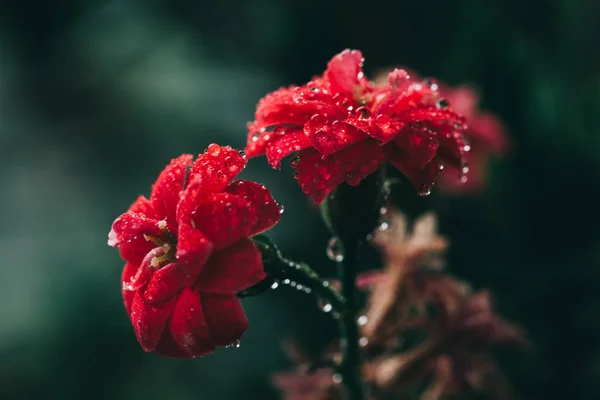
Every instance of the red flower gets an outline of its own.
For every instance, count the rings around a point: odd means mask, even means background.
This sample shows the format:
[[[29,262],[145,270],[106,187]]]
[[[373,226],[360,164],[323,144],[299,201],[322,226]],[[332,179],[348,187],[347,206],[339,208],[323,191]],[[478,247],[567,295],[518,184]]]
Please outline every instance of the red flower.
[[[126,262],[122,276],[124,302],[138,340],[145,351],[153,351],[171,357],[193,357],[212,352],[216,346],[227,346],[239,340],[249,325],[236,293],[261,281],[265,276],[259,251],[248,237],[269,229],[279,220],[279,207],[265,187],[253,182],[233,179],[246,165],[246,157],[231,148],[213,144],[194,161],[192,155],[183,155],[173,160],[162,172],[153,186],[150,200],[141,195],[113,224],[108,244],[119,249],[122,257]]]
[[[469,123],[465,134],[470,150],[467,170],[453,173],[446,173],[441,179],[442,188],[449,192],[463,193],[476,191],[485,185],[486,165],[491,156],[502,156],[508,148],[508,136],[505,128],[501,121],[493,114],[485,112],[479,110],[478,105],[479,100],[477,92],[468,86],[460,86],[455,88],[445,86],[440,89],[453,107],[455,111],[460,113],[468,119]],[[468,180],[462,179],[460,175],[468,172]]]
[[[387,86],[376,86],[365,79],[362,69],[363,55],[358,51],[346,50],[332,58],[322,77],[315,78],[305,85],[282,88],[268,95],[259,102],[254,122],[248,124],[249,133],[246,151],[250,157],[266,154],[269,163],[276,168],[284,157],[299,151],[298,158],[292,161],[301,187],[315,202],[320,203],[327,194],[344,181],[355,186],[387,161],[394,165],[410,179],[422,195],[427,195],[444,163],[461,168],[466,150],[461,138],[465,120],[450,109],[448,103],[429,85],[413,81],[404,70],[395,70],[389,74]]]

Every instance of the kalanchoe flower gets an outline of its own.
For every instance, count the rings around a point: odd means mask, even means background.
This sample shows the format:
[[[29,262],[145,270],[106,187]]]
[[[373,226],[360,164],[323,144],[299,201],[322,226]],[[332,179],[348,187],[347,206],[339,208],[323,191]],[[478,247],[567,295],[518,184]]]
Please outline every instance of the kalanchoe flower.
[[[138,340],[145,351],[153,351],[171,357],[194,357],[212,352],[216,346],[227,346],[239,340],[249,325],[236,293],[264,279],[261,255],[249,237],[271,228],[280,218],[279,207],[265,187],[254,182],[234,179],[246,165],[246,157],[230,147],[213,144],[194,161],[191,155],[183,155],[173,160],[162,172],[153,186],[150,199],[140,196],[130,207],[128,211],[115,220],[110,231],[108,244],[119,249],[122,257],[126,262],[122,276],[122,291],[124,302]]]
[[[268,95],[259,102],[254,121],[248,124],[248,140],[246,151],[250,157],[265,154],[269,163],[277,168],[283,158],[295,152],[300,152],[291,162],[301,187],[315,202],[320,203],[326,195],[344,181],[353,187],[388,161],[405,174],[418,189],[419,194],[426,195],[445,164],[460,168],[464,164],[466,149],[463,139],[464,118],[452,111],[447,101],[439,97],[438,93],[429,86],[413,81],[404,70],[394,70],[388,76],[387,85],[375,86],[366,79],[362,70],[363,57],[359,51],[346,50],[331,59],[323,76],[315,78],[305,85],[282,88]]]
[[[466,118],[468,125],[464,133],[468,154],[467,163],[458,168],[454,165],[450,164],[440,178],[440,187],[444,192],[460,194],[475,193],[485,186],[487,165],[489,160],[493,157],[499,157],[505,155],[509,146],[509,140],[506,128],[500,119],[494,114],[479,109],[479,96],[476,90],[470,86],[464,85],[454,87],[428,78],[421,78],[416,72],[407,70],[414,81],[421,81],[435,91],[450,104],[455,112]],[[379,86],[386,86],[389,70],[378,73],[375,79],[375,84]]]

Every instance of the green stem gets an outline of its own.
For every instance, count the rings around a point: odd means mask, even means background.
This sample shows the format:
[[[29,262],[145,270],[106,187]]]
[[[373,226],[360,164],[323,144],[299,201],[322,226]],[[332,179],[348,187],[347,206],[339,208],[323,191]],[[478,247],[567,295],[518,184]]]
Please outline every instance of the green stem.
[[[332,309],[342,316],[347,313],[347,304],[343,296],[339,294],[331,288],[328,281],[324,280],[313,270],[306,263],[299,263],[282,258],[280,258],[279,268],[273,268],[272,273],[274,278],[285,284],[289,284],[294,281],[296,285],[301,285],[308,288],[328,304],[330,304]]]
[[[358,241],[344,243],[344,260],[338,263],[338,274],[341,284],[341,292],[346,300],[346,304],[347,310],[340,320],[340,332],[342,347],[342,362],[339,369],[347,395],[347,400],[364,400],[364,394],[360,371],[359,332],[357,322],[357,294],[356,281],[358,258],[361,243]]]

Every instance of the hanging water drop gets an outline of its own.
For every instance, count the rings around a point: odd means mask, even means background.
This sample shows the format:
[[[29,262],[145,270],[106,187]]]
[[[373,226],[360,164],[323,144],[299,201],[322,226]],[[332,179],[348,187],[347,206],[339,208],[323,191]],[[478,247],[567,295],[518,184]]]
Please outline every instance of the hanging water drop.
[[[235,348],[239,348],[241,344],[240,340],[236,340],[233,344],[233,345]]]
[[[428,185],[424,184],[420,186],[417,192],[418,195],[421,196],[427,196],[431,194],[431,189],[432,189],[431,185]]]
[[[328,313],[333,309],[332,305],[328,303],[326,304],[322,307],[323,312]]]
[[[343,250],[341,241],[338,237],[334,236],[329,241],[326,249],[326,253],[329,259],[336,262],[342,262],[344,258]]]
[[[284,206],[281,204],[277,203],[277,205],[279,209],[279,213],[282,214],[284,211]]]
[[[271,286],[271,289],[277,289],[279,285],[279,283],[278,282],[274,282]]]

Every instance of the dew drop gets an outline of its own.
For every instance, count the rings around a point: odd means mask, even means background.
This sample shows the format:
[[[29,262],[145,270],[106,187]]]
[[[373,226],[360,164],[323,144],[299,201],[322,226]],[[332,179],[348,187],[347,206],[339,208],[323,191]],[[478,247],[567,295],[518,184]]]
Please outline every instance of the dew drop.
[[[423,82],[424,85],[428,87],[431,91],[437,91],[439,87],[439,86],[436,81],[431,78],[426,78]]]
[[[252,135],[251,140],[253,142],[254,142],[258,141],[260,134],[259,132],[256,132]]]
[[[283,282],[284,284],[289,285],[291,281],[289,279],[285,279]]]
[[[329,287],[329,282],[327,281],[323,281],[322,284],[324,287]]]
[[[274,282],[273,284],[272,282],[271,289],[277,289],[279,285],[279,283],[278,282]]]
[[[238,152],[243,159],[246,159],[247,157],[246,153],[242,150],[239,150]]]
[[[358,343],[360,347],[364,347],[368,345],[369,340],[365,337],[361,337],[358,342]]]
[[[463,150],[466,152],[469,152],[471,150],[471,146],[467,144],[463,146]]]
[[[420,186],[417,192],[418,195],[421,196],[427,196],[431,194],[431,186],[429,185],[424,184]]]
[[[322,311],[326,313],[329,313],[333,308],[331,304],[328,303],[326,304],[322,307]]]
[[[298,165],[300,159],[297,155],[290,160],[290,166],[294,168]]]
[[[442,98],[440,99],[438,99],[436,103],[436,107],[439,109],[445,109],[449,107],[449,103],[446,99]]]
[[[342,262],[344,258],[343,250],[341,241],[338,237],[334,236],[329,241],[326,249],[326,253],[329,259],[336,262]]]
[[[299,284],[296,286],[297,291],[298,290],[303,290],[304,288],[305,287]]]
[[[277,205],[279,209],[279,213],[282,214],[284,211],[284,206],[281,204],[277,203]]]
[[[378,230],[382,232],[386,232],[392,229],[392,222],[388,214],[387,213],[382,215],[379,222]]]
[[[289,286],[296,287],[296,282],[295,281],[291,281],[290,284],[291,285]]]
[[[339,384],[342,383],[343,379],[342,375],[337,373],[333,375],[332,379],[335,384]]]
[[[298,178],[298,173],[296,172],[294,172],[292,176],[293,176],[293,178],[297,180]]]
[[[360,326],[364,326],[368,321],[368,317],[365,315],[361,315],[357,320],[357,324]]]

